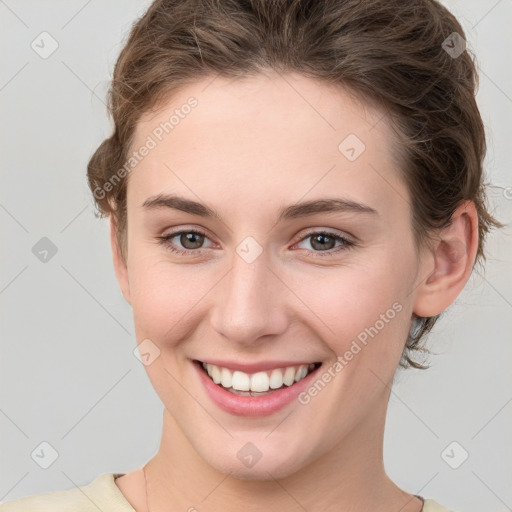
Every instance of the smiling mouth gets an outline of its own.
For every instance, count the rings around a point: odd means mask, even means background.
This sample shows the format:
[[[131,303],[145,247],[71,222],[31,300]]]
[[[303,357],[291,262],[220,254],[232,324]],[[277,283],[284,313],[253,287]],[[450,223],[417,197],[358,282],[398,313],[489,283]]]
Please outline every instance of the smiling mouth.
[[[261,371],[251,374],[244,372],[230,369],[197,360],[193,361],[205,372],[214,383],[231,393],[244,396],[264,396],[273,393],[278,390],[292,386],[320,367],[322,363],[319,362],[306,365],[288,366],[265,371]]]

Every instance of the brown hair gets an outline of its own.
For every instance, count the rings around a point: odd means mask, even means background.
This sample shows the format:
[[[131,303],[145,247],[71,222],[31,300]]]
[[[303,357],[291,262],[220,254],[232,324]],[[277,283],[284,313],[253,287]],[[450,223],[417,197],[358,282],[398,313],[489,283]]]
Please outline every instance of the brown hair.
[[[464,200],[474,201],[478,214],[479,245],[475,263],[484,258],[484,237],[493,226],[502,227],[486,208],[482,166],[486,148],[484,128],[475,98],[478,77],[473,57],[468,50],[460,51],[466,35],[453,14],[435,0],[186,0],[156,0],[134,25],[117,61],[108,97],[108,110],[114,121],[114,133],[97,148],[88,165],[88,179],[100,216],[113,215],[122,252],[126,259],[126,166],[135,128],[142,115],[154,110],[173,93],[187,84],[210,76],[241,77],[268,71],[297,72],[307,77],[342,86],[365,100],[383,108],[397,135],[401,172],[410,192],[413,230],[417,242],[423,244],[432,232],[449,224],[452,214]],[[415,317],[400,363],[402,367],[429,368],[409,358],[413,351],[428,352],[420,341],[432,328],[439,316],[425,318]]]

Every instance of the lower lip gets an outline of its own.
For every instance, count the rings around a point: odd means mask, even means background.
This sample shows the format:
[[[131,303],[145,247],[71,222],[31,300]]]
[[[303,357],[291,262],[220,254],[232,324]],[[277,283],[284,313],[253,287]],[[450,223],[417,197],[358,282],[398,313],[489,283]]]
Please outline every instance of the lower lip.
[[[228,413],[240,416],[265,416],[273,414],[283,408],[294,400],[304,389],[308,387],[315,376],[320,366],[312,371],[303,379],[289,387],[284,387],[277,390],[268,395],[260,396],[245,396],[233,394],[214,382],[206,373],[203,369],[201,363],[194,361],[193,363],[198,373],[201,381],[210,397],[217,406]]]

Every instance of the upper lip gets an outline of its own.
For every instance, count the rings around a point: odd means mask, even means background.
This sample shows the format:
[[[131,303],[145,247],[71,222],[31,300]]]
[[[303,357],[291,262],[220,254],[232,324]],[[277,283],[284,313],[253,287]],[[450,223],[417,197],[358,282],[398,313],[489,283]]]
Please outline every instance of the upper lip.
[[[252,373],[286,367],[293,366],[297,367],[303,365],[309,366],[307,365],[314,363],[320,363],[317,361],[292,361],[288,360],[276,361],[267,361],[246,363],[242,362],[216,359],[203,359],[199,360],[196,360],[202,363],[210,364],[229,369],[233,371],[240,371],[251,374]]]

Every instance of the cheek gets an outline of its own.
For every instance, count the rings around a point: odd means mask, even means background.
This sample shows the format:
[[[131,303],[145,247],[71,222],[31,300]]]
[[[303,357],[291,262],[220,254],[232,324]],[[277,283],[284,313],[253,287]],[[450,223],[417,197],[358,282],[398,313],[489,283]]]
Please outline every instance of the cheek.
[[[409,280],[406,270],[406,263],[399,268],[383,256],[377,265],[374,261],[371,265],[349,267],[334,269],[323,275],[322,279],[305,275],[298,281],[297,295],[303,298],[312,313],[313,311],[319,335],[329,346],[337,356],[345,356],[346,360],[367,361],[385,356],[392,364],[401,353],[409,327],[410,313],[410,298],[407,293]]]
[[[213,286],[215,281],[215,274],[209,281],[210,273],[198,270],[194,265],[174,265],[165,260],[165,256],[149,257],[139,257],[134,253],[129,270],[130,278],[130,291],[133,314],[138,340],[147,337],[159,345],[163,343],[175,343],[187,337],[189,331],[196,323],[192,320],[200,309],[199,305],[201,300]]]

